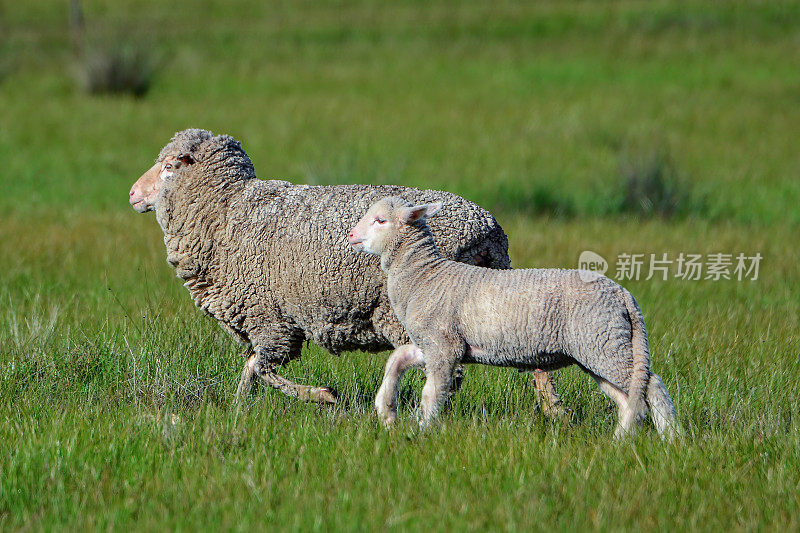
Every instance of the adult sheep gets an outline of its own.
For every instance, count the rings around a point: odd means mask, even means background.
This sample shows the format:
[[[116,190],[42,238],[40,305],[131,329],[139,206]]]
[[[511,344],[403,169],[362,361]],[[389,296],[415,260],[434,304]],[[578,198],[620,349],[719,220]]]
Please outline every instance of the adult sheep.
[[[455,194],[394,186],[350,185],[328,186],[294,185],[285,181],[257,179],[251,160],[235,139],[196,128],[178,132],[159,154],[154,165],[134,184],[129,194],[132,207],[139,212],[154,210],[164,234],[168,263],[174,267],[197,306],[217,320],[237,341],[246,346],[246,361],[239,386],[240,396],[248,392],[254,375],[288,395],[319,402],[336,401],[330,389],[297,384],[277,375],[276,366],[300,357],[303,342],[310,339],[333,354],[348,350],[383,351],[408,343],[408,336],[391,309],[377,257],[352,254],[343,238],[371,203],[387,195],[400,195],[414,202],[440,201],[449,206],[449,215],[437,218],[431,229],[444,256],[458,261],[502,269],[510,268],[506,234],[489,212]],[[535,381],[546,409],[559,405],[549,374],[538,373]]]

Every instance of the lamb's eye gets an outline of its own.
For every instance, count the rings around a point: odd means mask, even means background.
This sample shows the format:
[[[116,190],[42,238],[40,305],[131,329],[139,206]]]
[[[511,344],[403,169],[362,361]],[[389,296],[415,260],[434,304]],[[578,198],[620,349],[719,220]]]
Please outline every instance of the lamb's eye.
[[[386,223],[386,219],[376,218],[375,217],[374,222],[380,225]]]
[[[170,169],[174,168],[173,167],[172,163],[167,163],[164,168],[169,170]]]

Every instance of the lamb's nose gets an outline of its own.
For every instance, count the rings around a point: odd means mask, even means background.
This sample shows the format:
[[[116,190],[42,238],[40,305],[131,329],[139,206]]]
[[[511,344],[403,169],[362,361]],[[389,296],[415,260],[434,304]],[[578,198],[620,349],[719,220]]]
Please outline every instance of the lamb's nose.
[[[348,235],[348,239],[352,241],[354,238],[354,232],[351,230]]]
[[[134,196],[135,193],[134,189],[131,189],[129,195],[130,197]]]

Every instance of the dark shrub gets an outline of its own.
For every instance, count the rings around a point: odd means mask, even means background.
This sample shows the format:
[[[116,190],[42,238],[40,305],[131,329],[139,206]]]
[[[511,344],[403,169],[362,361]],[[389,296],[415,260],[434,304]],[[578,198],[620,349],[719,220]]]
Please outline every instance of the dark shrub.
[[[87,52],[83,60],[82,71],[82,80],[85,90],[91,94],[129,94],[139,97],[144,96],[150,87],[154,66],[154,62],[151,56],[143,47],[130,44],[116,44],[106,47],[97,47]]]

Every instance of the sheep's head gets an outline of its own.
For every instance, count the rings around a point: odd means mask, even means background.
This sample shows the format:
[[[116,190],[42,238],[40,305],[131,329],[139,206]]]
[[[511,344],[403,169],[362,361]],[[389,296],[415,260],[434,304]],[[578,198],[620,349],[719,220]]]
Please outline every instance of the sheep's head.
[[[402,229],[438,212],[442,206],[442,202],[414,205],[398,197],[386,197],[372,205],[367,212],[348,234],[348,241],[355,250],[380,255],[386,250],[387,246],[398,234]]]
[[[131,189],[129,195],[129,201],[132,207],[138,212],[143,213],[154,209],[157,196],[165,182],[174,176],[174,172],[183,165],[194,164],[193,158],[187,154],[183,154],[178,156],[170,155],[158,161],[138,179]]]
[[[213,186],[223,182],[228,182],[255,177],[255,172],[249,158],[235,139],[226,135],[215,136],[207,130],[195,129],[188,129],[176,133],[170,142],[161,151],[154,165],[140,177],[130,190],[129,197],[130,204],[138,212],[154,211],[159,193],[165,184],[170,182],[180,168],[186,169],[188,165],[202,164],[209,168],[213,167],[213,172],[204,172],[191,186],[202,186],[201,180],[207,185]]]

